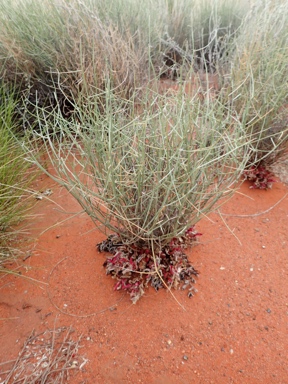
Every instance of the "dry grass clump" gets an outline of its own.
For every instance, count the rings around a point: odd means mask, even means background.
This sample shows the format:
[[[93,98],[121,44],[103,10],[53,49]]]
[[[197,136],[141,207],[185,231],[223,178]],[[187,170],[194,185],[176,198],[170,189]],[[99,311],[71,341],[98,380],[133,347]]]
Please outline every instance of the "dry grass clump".
[[[0,46],[1,64],[1,70],[0,74],[4,81],[16,83],[17,87],[23,90],[25,97],[29,102],[23,105],[21,112],[25,114],[32,104],[37,104],[51,109],[58,102],[62,102],[62,114],[69,115],[71,108],[69,98],[77,98],[80,93],[88,95],[97,92],[105,86],[105,82],[109,79],[115,89],[122,96],[129,97],[130,92],[145,81],[145,74],[148,67],[148,46],[136,45],[135,36],[131,35],[129,30],[120,32],[117,24],[113,24],[109,17],[103,20],[99,18],[96,4],[78,1],[67,2],[63,0],[38,2],[34,0],[19,0],[10,4],[2,0],[0,16],[1,20],[1,42]]]
[[[235,45],[231,58],[231,76],[227,76],[229,93],[229,103],[241,121],[246,130],[246,135],[252,139],[252,154],[247,166],[263,163],[267,165],[276,160],[287,147],[288,141],[288,114],[286,106],[288,97],[287,86],[288,69],[287,65],[288,59],[288,10],[286,1],[279,0],[274,2],[258,2],[243,22],[239,36],[234,40]]]
[[[236,2],[219,0],[217,1],[202,0],[192,2],[184,0],[172,1],[167,2],[166,14],[167,25],[164,36],[161,41],[162,50],[164,51],[164,63],[169,66],[173,67],[172,75],[181,77],[185,72],[185,68],[193,67],[194,71],[203,71],[211,73],[218,71],[218,74],[222,73],[226,58],[230,45],[238,34],[239,28],[243,20],[249,9],[249,3],[245,1],[238,5]],[[166,74],[165,69],[165,65],[161,70]]]
[[[31,103],[52,108],[61,100],[63,115],[71,113],[70,98],[77,99],[79,93],[90,95],[104,88],[108,78],[117,93],[126,98],[156,76],[174,74],[181,75],[180,67],[214,70],[217,61],[224,55],[225,45],[234,35],[247,11],[246,3],[238,7],[230,1],[219,0],[213,3],[187,0],[174,0],[155,2],[148,0],[138,1],[108,0],[104,2],[52,0],[39,2],[35,0],[16,0],[11,2],[0,0],[0,58],[1,64],[0,75],[5,81],[16,84],[30,102],[22,107],[22,113],[31,108]]]

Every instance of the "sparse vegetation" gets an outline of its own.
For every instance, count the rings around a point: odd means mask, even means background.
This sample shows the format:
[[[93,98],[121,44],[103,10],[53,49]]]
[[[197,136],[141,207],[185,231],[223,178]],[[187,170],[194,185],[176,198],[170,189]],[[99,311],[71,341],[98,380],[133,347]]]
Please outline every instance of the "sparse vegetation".
[[[44,1],[40,3],[35,0],[16,0],[9,3],[1,0],[0,25],[1,38],[0,43],[0,55],[2,63],[1,77],[18,85],[30,102],[47,107],[55,106],[55,95],[58,101],[63,101],[62,107],[64,114],[69,112],[71,107],[69,103],[70,97],[77,98],[80,92],[90,95],[104,89],[108,78],[118,95],[127,97],[156,77],[173,73],[181,74],[179,67],[194,67],[214,70],[217,61],[223,53],[225,43],[233,37],[248,9],[247,3],[237,7],[232,1],[227,2],[222,0],[216,2],[202,1],[191,2],[186,0],[164,0],[156,2],[145,0],[140,3],[134,1],[112,0],[103,2],[74,0],[69,2],[64,0]],[[23,112],[28,108],[25,104]],[[62,98],[63,92],[67,98]]]
[[[35,0],[15,0],[10,4],[0,0],[0,38],[1,82],[6,85],[16,84],[18,103],[18,124],[29,133],[31,146],[26,145],[27,155],[44,172],[48,172],[37,156],[38,145],[43,145],[58,175],[52,177],[75,197],[98,227],[114,239],[118,245],[106,265],[107,271],[120,281],[115,286],[129,291],[135,302],[142,293],[145,283],[139,281],[145,274],[158,275],[157,286],[179,286],[181,280],[187,286],[185,274],[177,274],[177,258],[180,254],[186,269],[193,268],[183,257],[182,244],[175,254],[175,246],[200,219],[224,201],[233,192],[234,184],[245,170],[246,178],[253,179],[254,187],[267,188],[272,179],[265,169],[265,163],[273,162],[288,145],[287,102],[288,10],[285,0],[271,2],[259,0],[252,7],[248,2],[216,1],[163,0],[159,2],[111,0],[103,2],[83,0],[54,0],[39,3]],[[167,78],[174,82],[177,92],[164,93],[158,83]],[[175,268],[172,274],[166,269],[173,258]],[[188,95],[185,89],[188,82],[194,91]],[[218,86],[210,89],[211,75]],[[11,164],[8,156],[4,153],[4,164]],[[164,249],[168,263],[160,259]],[[117,269],[111,268],[117,258]],[[143,267],[143,254],[148,259]],[[101,244],[101,250],[109,249]]]

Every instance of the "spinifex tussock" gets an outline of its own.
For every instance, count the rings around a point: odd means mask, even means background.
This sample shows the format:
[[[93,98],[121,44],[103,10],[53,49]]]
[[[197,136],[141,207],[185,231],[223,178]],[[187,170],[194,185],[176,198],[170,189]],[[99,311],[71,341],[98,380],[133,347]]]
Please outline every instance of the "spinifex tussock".
[[[171,241],[185,237],[190,228],[217,206],[223,203],[223,198],[231,195],[234,182],[238,179],[249,155],[241,126],[229,112],[223,113],[225,107],[216,101],[212,102],[208,94],[202,101],[196,96],[190,100],[185,95],[180,93],[170,97],[148,94],[150,103],[143,101],[142,113],[136,115],[133,100],[127,102],[117,99],[107,84],[106,93],[99,98],[90,99],[80,107],[75,104],[75,120],[66,121],[60,113],[56,113],[46,119],[46,113],[38,113],[40,132],[34,134],[44,145],[56,172],[56,176],[50,173],[42,166],[34,155],[37,150],[34,141],[30,151],[31,160],[35,162],[58,183],[63,186],[72,194],[98,227],[106,234],[117,233],[119,244],[126,249],[149,250],[150,264],[154,263],[157,272],[158,264],[157,259],[165,249],[169,261],[174,260],[177,266],[176,256]],[[191,268],[181,253],[183,270]],[[136,251],[135,261],[142,252]],[[103,101],[105,96],[105,104],[99,107],[99,102]]]

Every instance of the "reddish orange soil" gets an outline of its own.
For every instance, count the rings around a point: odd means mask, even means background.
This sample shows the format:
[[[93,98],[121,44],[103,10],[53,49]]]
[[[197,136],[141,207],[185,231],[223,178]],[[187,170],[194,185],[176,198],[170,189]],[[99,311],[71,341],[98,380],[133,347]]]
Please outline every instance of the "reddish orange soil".
[[[107,276],[102,265],[105,259],[105,254],[97,252],[95,245],[106,237],[96,230],[88,216],[83,214],[73,217],[63,211],[75,213],[80,210],[77,204],[67,192],[52,184],[44,175],[36,186],[39,190],[52,189],[52,195],[37,202],[34,213],[39,215],[33,218],[34,227],[31,231],[36,241],[30,245],[31,255],[24,263],[23,275],[41,282],[37,282],[9,275],[0,278],[0,362],[15,359],[23,344],[34,328],[38,333],[48,328],[72,325],[76,339],[82,334],[82,346],[79,353],[89,360],[82,370],[77,370],[69,382],[73,384],[116,383],[149,383],[154,384],[203,383],[268,383],[283,384],[288,383],[288,362],[287,358],[288,342],[288,255],[287,248],[288,188],[280,182],[274,183],[272,190],[262,191],[249,189],[249,184],[245,182],[231,200],[221,208],[222,217],[216,212],[197,223],[197,229],[203,234],[198,245],[188,251],[189,258],[200,273],[196,286],[198,293],[190,300],[186,291],[172,291],[181,307],[167,290],[156,292],[150,288],[136,305],[131,304],[128,294],[113,291],[114,280]]]

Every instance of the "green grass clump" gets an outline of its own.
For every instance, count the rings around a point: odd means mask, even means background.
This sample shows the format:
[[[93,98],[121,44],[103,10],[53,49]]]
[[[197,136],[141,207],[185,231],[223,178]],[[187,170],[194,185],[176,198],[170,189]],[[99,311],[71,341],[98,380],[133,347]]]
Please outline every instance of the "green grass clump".
[[[1,88],[0,93],[0,146],[1,150],[0,155],[0,272],[3,270],[4,266],[16,257],[19,252],[16,245],[19,239],[16,237],[19,233],[19,229],[15,229],[20,222],[26,217],[28,208],[30,207],[30,194],[28,190],[29,184],[32,180],[34,172],[28,171],[28,164],[25,158],[25,153],[16,140],[14,135],[18,128],[15,118],[15,112],[16,102],[14,98],[13,92],[10,93]]]

